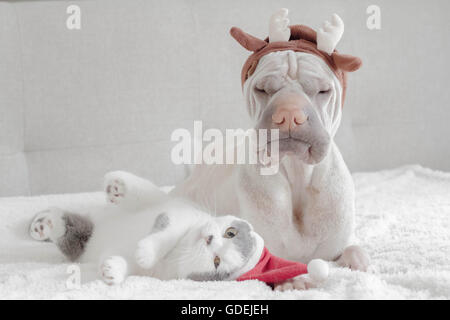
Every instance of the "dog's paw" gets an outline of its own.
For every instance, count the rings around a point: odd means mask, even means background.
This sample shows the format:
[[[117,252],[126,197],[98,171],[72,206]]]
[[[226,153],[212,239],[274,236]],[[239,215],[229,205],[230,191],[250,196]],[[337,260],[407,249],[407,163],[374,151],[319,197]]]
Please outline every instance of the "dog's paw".
[[[118,205],[122,202],[126,195],[127,191],[126,185],[123,179],[121,178],[113,172],[108,174],[105,178],[105,190],[107,201],[107,202],[112,203]]]
[[[274,290],[277,291],[302,290],[306,290],[312,288],[316,287],[315,286],[314,282],[306,275],[302,275],[297,277],[296,277],[282,282],[274,285]]]
[[[137,249],[135,254],[136,262],[139,266],[145,269],[149,269],[153,267],[156,262],[157,258],[156,257],[156,249],[152,241],[150,241],[146,239],[139,241]]]
[[[122,283],[125,279],[127,272],[127,263],[123,257],[117,256],[112,256],[107,258],[101,263],[100,268],[100,274],[101,278],[105,283],[109,285],[113,285]]]
[[[56,208],[50,208],[46,210],[37,213],[35,217],[31,223],[29,229],[29,233],[32,238],[38,241],[45,241],[49,240],[54,241],[65,233],[65,225],[62,219],[63,214],[64,216],[64,211],[60,209]]]
[[[353,245],[345,248],[341,256],[337,261],[338,265],[349,268],[354,271],[367,271],[370,264],[370,258],[366,252],[360,246]]]

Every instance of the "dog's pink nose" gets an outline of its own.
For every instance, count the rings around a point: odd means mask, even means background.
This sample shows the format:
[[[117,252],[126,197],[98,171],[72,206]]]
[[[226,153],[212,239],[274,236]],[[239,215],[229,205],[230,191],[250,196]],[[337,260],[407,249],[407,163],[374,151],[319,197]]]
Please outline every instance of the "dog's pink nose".
[[[273,123],[278,126],[280,130],[286,131],[294,129],[296,126],[301,125],[306,122],[307,118],[306,114],[303,111],[298,105],[290,104],[283,104],[278,107],[275,111],[272,116]]]

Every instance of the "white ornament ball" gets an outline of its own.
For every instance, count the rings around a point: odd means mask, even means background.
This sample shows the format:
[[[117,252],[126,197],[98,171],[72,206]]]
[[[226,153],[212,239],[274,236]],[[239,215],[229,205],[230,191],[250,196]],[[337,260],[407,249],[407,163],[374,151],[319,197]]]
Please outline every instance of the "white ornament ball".
[[[329,272],[329,268],[328,264],[324,261],[320,259],[313,259],[308,263],[307,268],[308,273],[313,280],[320,281],[324,281],[328,276]]]

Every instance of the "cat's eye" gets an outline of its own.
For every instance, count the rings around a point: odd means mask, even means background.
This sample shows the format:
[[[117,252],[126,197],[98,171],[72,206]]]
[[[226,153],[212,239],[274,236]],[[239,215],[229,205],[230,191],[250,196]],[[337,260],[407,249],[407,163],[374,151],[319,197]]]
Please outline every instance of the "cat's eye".
[[[237,233],[237,229],[233,227],[229,227],[225,232],[224,237],[227,238],[231,238],[235,237]]]
[[[220,258],[219,256],[215,256],[214,261],[214,265],[216,269],[217,269],[220,264]]]
[[[328,89],[327,90],[323,90],[319,91],[319,94],[326,94],[330,92],[332,90]]]

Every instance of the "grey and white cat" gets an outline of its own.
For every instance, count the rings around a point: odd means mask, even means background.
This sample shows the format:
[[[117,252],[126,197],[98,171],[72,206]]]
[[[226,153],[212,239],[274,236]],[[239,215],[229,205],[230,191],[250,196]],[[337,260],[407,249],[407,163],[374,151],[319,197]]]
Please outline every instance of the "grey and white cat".
[[[119,284],[129,275],[147,275],[164,280],[172,279],[215,280],[233,280],[253,268],[260,258],[264,245],[262,238],[254,232],[252,226],[247,222],[232,216],[214,217],[198,209],[184,200],[170,197],[148,181],[128,173],[118,171],[107,174],[105,178],[105,188],[107,199],[112,205],[106,205],[103,212],[89,217],[54,208],[38,213],[30,225],[30,234],[34,239],[42,241],[51,240],[70,261],[91,262],[99,262],[99,276],[108,284]]]

